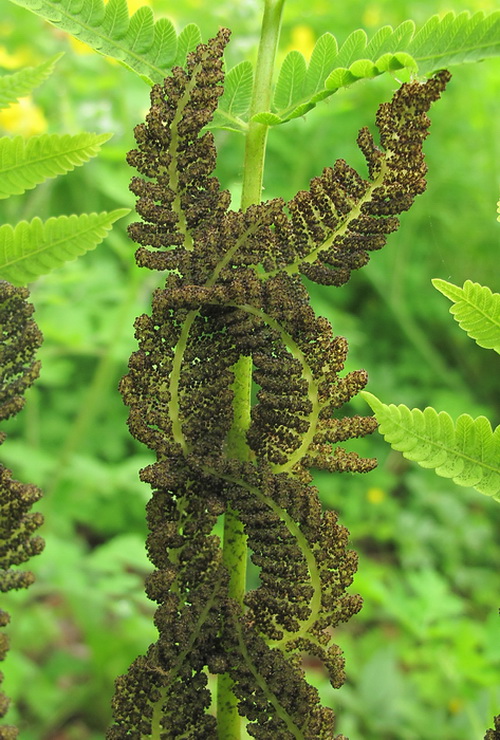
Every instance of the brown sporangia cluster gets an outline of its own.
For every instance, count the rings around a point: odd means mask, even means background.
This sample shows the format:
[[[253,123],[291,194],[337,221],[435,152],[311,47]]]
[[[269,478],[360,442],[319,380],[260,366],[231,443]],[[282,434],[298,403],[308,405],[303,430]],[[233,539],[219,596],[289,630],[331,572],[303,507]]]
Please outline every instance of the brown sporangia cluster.
[[[38,376],[40,364],[35,355],[42,342],[42,336],[32,317],[33,307],[27,300],[29,293],[26,288],[19,288],[0,280],[0,421],[4,421],[18,413],[24,405],[24,393]],[[5,592],[15,589],[27,588],[35,580],[31,572],[18,570],[14,567],[21,564],[42,551],[44,544],[43,539],[35,533],[44,520],[40,513],[30,511],[32,506],[42,495],[40,489],[30,484],[24,484],[12,478],[12,472],[0,463],[0,591]],[[0,736],[6,740],[10,740],[19,736],[16,727],[3,725],[0,729]],[[3,630],[0,634],[0,660],[4,659],[8,649],[8,639]],[[0,694],[0,718],[6,714],[9,702],[5,694]],[[0,608],[0,627],[5,627],[9,622],[9,614]],[[0,445],[5,439],[5,434],[0,431]]]
[[[368,163],[369,178],[365,180],[343,161],[337,162],[288,203],[275,199],[238,212],[229,210],[230,198],[212,174],[217,159],[212,134],[201,130],[211,119],[223,89],[222,54],[230,33],[224,29],[188,56],[186,69],[176,68],[162,85],[153,86],[146,122],[135,128],[137,147],[127,158],[140,174],[131,183],[143,221],[130,225],[130,235],[138,244],[138,264],[167,272],[165,287],[154,291],[151,313],[136,319],[137,350],[133,353],[120,390],[129,409],[130,433],[154,451],[157,461],[140,473],[154,490],[148,509],[148,554],[155,568],[146,585],[148,596],[159,605],[154,618],[160,637],[117,683],[110,740],[148,736],[167,738],[218,738],[217,721],[211,713],[207,674],[229,673],[249,735],[259,738],[333,739],[334,712],[320,705],[318,693],[304,678],[303,658],[306,654],[322,660],[335,687],[345,680],[342,653],[333,640],[333,628],[360,610],[361,598],[347,593],[357,567],[356,555],[348,549],[348,534],[333,512],[323,512],[309,472],[314,467],[336,472],[366,472],[376,464],[342,448],[344,441],[371,433],[376,426],[372,417],[342,417],[342,409],[368,382],[364,370],[344,374],[347,340],[334,334],[328,320],[314,315],[301,275],[322,283],[341,286],[398,225],[397,217],[425,187],[422,148],[429,123],[425,113],[444,88],[450,75],[443,71],[427,82],[406,84],[378,111],[379,148],[366,128],[357,139]],[[213,533],[216,520],[228,510],[236,511],[246,533],[253,563],[259,568],[260,586],[246,595],[244,610],[228,596],[228,580],[219,540]],[[255,390],[245,460],[228,456],[228,438],[233,422],[233,367],[241,355],[251,357]]]
[[[485,735],[484,740],[500,740],[500,714],[494,718],[494,728],[488,729]]]

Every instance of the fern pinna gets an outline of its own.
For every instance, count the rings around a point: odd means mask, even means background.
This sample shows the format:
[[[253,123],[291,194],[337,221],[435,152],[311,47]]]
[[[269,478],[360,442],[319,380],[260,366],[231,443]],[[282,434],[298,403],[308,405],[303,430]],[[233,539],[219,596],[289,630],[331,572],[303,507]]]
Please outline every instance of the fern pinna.
[[[153,86],[147,122],[135,127],[137,149],[129,153],[129,163],[140,172],[130,183],[143,221],[130,226],[139,265],[168,272],[165,287],[154,292],[151,315],[140,316],[135,324],[139,349],[132,356],[120,389],[129,408],[130,432],[154,451],[158,460],[140,473],[154,490],[146,511],[149,524],[148,553],[156,569],[147,579],[147,595],[159,604],[155,617],[159,638],[117,681],[113,724],[107,738],[221,738],[218,720],[211,714],[208,674],[226,674],[250,735],[257,738],[333,738],[333,710],[320,706],[317,691],[306,682],[301,660],[306,653],[322,660],[335,687],[344,681],[343,659],[331,630],[361,609],[360,597],[347,593],[356,569],[356,555],[347,548],[347,532],[332,511],[323,512],[309,470],[314,467],[337,472],[371,470],[376,462],[346,451],[338,444],[374,431],[374,418],[342,417],[338,411],[367,384],[364,370],[342,374],[347,352],[346,339],[334,336],[327,320],[315,316],[300,275],[328,285],[343,285],[398,226],[397,214],[408,208],[425,186],[422,147],[429,123],[425,112],[442,91],[450,75],[443,71],[427,82],[406,84],[377,113],[382,149],[364,128],[357,139],[368,163],[369,179],[364,179],[341,159],[286,204],[279,198],[238,212],[229,210],[230,198],[211,174],[216,163],[212,134],[201,130],[210,122],[223,89],[222,54],[230,33],[223,28],[214,39],[188,56],[187,69],[175,68],[163,84]],[[241,520],[261,583],[240,602],[232,596],[220,541],[213,531],[218,517],[234,513]],[[240,356],[251,356],[257,394],[246,436],[247,455],[227,455],[233,424],[234,366]]]
[[[33,305],[27,301],[28,289],[15,287],[5,281],[0,281],[0,421],[6,420],[19,412],[24,404],[23,394],[39,375],[40,362],[35,359],[35,354],[42,342],[42,336],[32,317]],[[19,571],[12,567],[24,563],[32,556],[40,553],[44,545],[42,538],[34,534],[43,521],[41,513],[30,511],[31,507],[41,496],[41,490],[31,484],[24,484],[12,478],[12,472],[0,464],[0,592],[28,587],[33,581],[33,574],[28,571]],[[0,728],[0,737],[6,740],[13,740],[19,733],[13,725],[5,725]],[[8,639],[3,632],[0,636],[0,660],[4,660],[8,647]],[[6,714],[9,703],[7,697],[0,693],[0,718]],[[9,621],[9,614],[0,608],[0,627],[5,627]],[[5,433],[0,433],[0,445],[5,439]]]

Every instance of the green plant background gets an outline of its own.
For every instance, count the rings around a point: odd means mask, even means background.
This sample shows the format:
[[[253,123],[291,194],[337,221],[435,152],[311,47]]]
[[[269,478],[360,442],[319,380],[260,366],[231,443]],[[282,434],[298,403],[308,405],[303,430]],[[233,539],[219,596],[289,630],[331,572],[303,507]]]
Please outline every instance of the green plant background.
[[[159,279],[136,268],[122,221],[96,251],[35,283],[32,293],[37,319],[45,337],[42,374],[21,415],[5,426],[9,436],[2,448],[4,461],[23,479],[44,487],[46,551],[32,563],[38,582],[28,591],[3,598],[13,620],[9,628],[12,647],[5,664],[5,691],[17,704],[8,718],[20,724],[22,740],[98,740],[109,722],[113,680],[154,637],[150,606],[141,589],[146,572],[144,506],[150,491],[138,481],[137,470],[149,462],[148,453],[128,436],[126,410],[116,389],[134,345],[133,318],[148,307],[149,293]],[[500,508],[492,501],[410,464],[375,436],[358,444],[364,454],[378,454],[380,467],[367,477],[317,475],[324,505],[338,509],[361,559],[355,587],[364,596],[365,608],[337,637],[346,654],[348,682],[334,693],[315,664],[309,667],[312,678],[339,713],[338,730],[356,740],[480,740],[500,706],[499,543]],[[385,401],[446,410],[452,415],[485,413],[496,426],[500,421],[500,390],[496,357],[472,345],[447,316],[447,301],[433,290],[429,279],[437,276],[461,285],[467,277],[499,292],[497,203],[499,193],[498,84],[500,61],[455,68],[450,89],[432,112],[431,135],[426,144],[430,184],[384,250],[343,289],[313,287],[313,304],[350,343],[349,368],[365,367],[370,374],[369,390]],[[64,49],[55,72],[20,109],[10,109],[0,120],[0,133],[114,132],[100,157],[79,170],[1,203],[0,222],[133,206],[125,153],[132,145],[132,129],[148,108],[148,87],[127,70],[85,49],[26,11],[3,2],[0,29],[0,66],[4,72],[40,62]],[[291,196],[338,156],[362,168],[355,141],[358,128],[373,121],[377,105],[399,85],[396,79],[380,78],[337,93],[310,114],[270,132],[264,197]],[[341,40],[359,26],[372,34],[378,27],[412,18],[419,24],[436,11],[495,10],[496,2],[361,1],[335,5],[328,0],[287,0],[280,53],[298,47],[306,56],[314,39],[328,29]],[[155,15],[166,14],[180,27],[195,20],[206,40],[223,23],[233,28],[229,63],[254,58],[259,28],[261,3],[182,0],[174,4],[155,0]],[[236,208],[244,142],[239,135],[219,131],[219,178],[232,191]],[[351,411],[368,414],[367,406],[359,399]]]

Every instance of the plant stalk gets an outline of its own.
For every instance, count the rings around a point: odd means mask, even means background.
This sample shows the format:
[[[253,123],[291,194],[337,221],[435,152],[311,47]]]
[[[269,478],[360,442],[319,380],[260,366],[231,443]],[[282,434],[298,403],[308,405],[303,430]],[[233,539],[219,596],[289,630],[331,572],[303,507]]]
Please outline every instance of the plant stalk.
[[[274,66],[280,33],[282,13],[285,0],[265,0],[264,9],[254,82],[250,116],[270,110]],[[234,399],[233,404],[234,414],[232,427],[228,436],[228,455],[239,460],[249,460],[253,457],[246,441],[246,433],[250,425],[252,374],[252,357],[241,356],[233,368],[235,379],[233,385]],[[243,608],[246,589],[247,546],[243,526],[236,511],[229,507],[224,517],[223,560],[230,574],[229,595]],[[241,209],[245,211],[250,205],[259,203],[261,198],[268,125],[250,121],[246,137],[241,203]],[[240,740],[242,723],[238,710],[238,702],[232,690],[232,680],[228,674],[218,675],[217,693],[217,713],[218,737],[222,740]]]

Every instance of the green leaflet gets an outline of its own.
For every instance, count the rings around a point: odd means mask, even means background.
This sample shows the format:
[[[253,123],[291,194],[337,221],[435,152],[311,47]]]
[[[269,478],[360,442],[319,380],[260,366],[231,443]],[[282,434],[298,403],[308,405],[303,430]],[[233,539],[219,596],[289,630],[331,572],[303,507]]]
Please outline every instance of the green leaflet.
[[[142,6],[129,18],[126,0],[111,0],[105,5],[103,0],[82,0],[78,2],[71,0],[11,0],[17,4],[30,10],[64,31],[84,42],[100,53],[117,59],[148,82],[161,82],[165,76],[166,70],[174,64],[182,64],[187,53],[193,49],[200,40],[200,33],[197,26],[190,23],[178,37],[172,23],[164,18],[154,21],[152,10],[147,6]]]
[[[494,293],[486,286],[467,280],[461,288],[441,279],[432,279],[432,285],[455,304],[449,309],[461,328],[481,347],[494,350],[500,354],[500,294]]]
[[[46,134],[25,139],[19,135],[13,138],[7,137],[0,138],[0,199],[25,192],[45,180],[67,172],[82,164],[97,154],[102,144],[110,138],[112,134],[100,134],[81,133],[76,135],[50,135]]]
[[[457,14],[451,12],[442,17],[432,16],[417,33],[413,21],[407,20],[394,29],[390,26],[384,26],[369,41],[365,31],[359,29],[351,33],[340,48],[334,36],[329,33],[324,34],[317,40],[308,66],[300,51],[292,51],[285,57],[279,73],[273,102],[272,117],[263,112],[251,119],[269,125],[276,125],[304,114],[321,100],[333,94],[340,88],[350,85],[359,80],[366,79],[405,68],[413,74],[429,75],[440,69],[464,62],[472,62],[500,54],[500,11],[486,15],[481,12],[471,15],[467,12]]]
[[[240,132],[245,130],[247,126],[246,122],[250,109],[253,84],[253,64],[249,61],[243,61],[231,69],[225,79],[224,92],[219,101],[219,105],[213,120],[209,125],[210,128],[218,128]]]
[[[117,209],[109,212],[54,217],[43,223],[38,217],[29,222],[23,221],[13,227],[7,224],[0,227],[0,278],[16,285],[23,285],[94,248],[102,241],[114,222],[128,213],[128,209]]]
[[[374,412],[379,424],[379,431],[393,448],[401,452],[407,458],[416,462],[424,468],[433,468],[438,475],[452,479],[458,485],[474,487],[479,492],[492,497],[500,502],[500,426],[493,431],[490,422],[483,415],[474,419],[467,414],[460,415],[455,424],[448,413],[428,407],[423,412],[418,409],[410,409],[403,405],[385,405],[371,393],[361,391],[362,396]]]
[[[45,62],[35,67],[28,67],[20,70],[12,74],[3,75],[0,79],[0,109],[4,109],[10,104],[15,102],[20,98],[29,94],[51,74],[57,61],[61,58],[62,54],[58,54]]]

